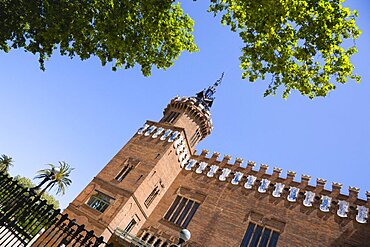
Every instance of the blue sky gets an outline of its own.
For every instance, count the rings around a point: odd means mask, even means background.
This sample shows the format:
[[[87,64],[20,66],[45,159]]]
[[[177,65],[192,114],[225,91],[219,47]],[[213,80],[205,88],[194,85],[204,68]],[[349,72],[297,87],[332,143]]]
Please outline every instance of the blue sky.
[[[356,67],[356,72],[362,76],[362,83],[351,82],[340,86],[325,98],[311,100],[292,92],[287,101],[278,96],[262,97],[269,82],[260,80],[253,84],[241,79],[238,59],[242,45],[236,33],[232,33],[210,14],[206,12],[208,1],[184,1],[183,7],[195,21],[195,37],[201,52],[190,54],[184,53],[173,67],[165,71],[154,69],[151,77],[143,78],[139,69],[112,71],[110,67],[102,67],[96,58],[83,61],[60,56],[56,53],[46,64],[46,72],[39,71],[37,56],[19,50],[8,53],[0,52],[0,85],[1,91],[0,152],[13,157],[15,166],[9,171],[13,176],[18,174],[32,178],[37,170],[45,168],[45,164],[65,160],[76,169],[72,173],[73,183],[65,196],[58,198],[63,209],[84,188],[147,119],[157,121],[161,118],[163,110],[173,96],[191,96],[214,82],[224,70],[225,77],[216,95],[216,99],[211,111],[214,125],[213,133],[198,145],[197,150],[208,149],[212,153],[216,151],[233,157],[232,163],[236,157],[270,165],[268,172],[275,166],[283,168],[282,177],[289,170],[296,171],[299,182],[301,173],[311,175],[313,185],[317,177],[329,180],[326,187],[330,188],[333,181],[343,183],[342,193],[347,194],[349,185],[361,188],[360,196],[365,199],[365,191],[370,189],[369,179],[370,169],[370,108],[369,63],[370,15],[368,2],[349,0],[348,5],[359,10],[358,24],[364,33],[356,43],[359,51],[352,60]]]

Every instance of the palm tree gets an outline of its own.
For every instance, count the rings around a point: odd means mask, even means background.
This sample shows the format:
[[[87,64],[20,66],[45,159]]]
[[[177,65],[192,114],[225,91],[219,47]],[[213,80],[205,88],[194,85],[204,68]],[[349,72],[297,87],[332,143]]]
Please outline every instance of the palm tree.
[[[65,191],[65,188],[71,184],[73,182],[69,178],[71,171],[75,168],[71,168],[67,162],[63,161],[59,161],[59,167],[57,167],[52,164],[47,164],[50,168],[45,169],[37,171],[38,175],[34,178],[37,179],[42,179],[42,180],[39,185],[34,188],[36,190],[41,189],[42,185],[43,186],[46,182],[47,184],[43,190],[38,194],[41,195],[47,190],[51,189],[55,186],[57,186],[57,190],[56,194],[62,193],[60,194],[64,195]]]
[[[37,186],[32,189],[37,190],[38,190],[47,182],[52,179],[53,176],[58,172],[59,172],[58,168],[57,168],[52,164],[46,164],[51,167],[48,169],[39,170],[37,173],[39,174],[33,179],[43,179]]]
[[[1,154],[0,161],[0,171],[3,172],[7,172],[12,165],[13,167],[13,162],[12,158],[4,154],[2,156]]]

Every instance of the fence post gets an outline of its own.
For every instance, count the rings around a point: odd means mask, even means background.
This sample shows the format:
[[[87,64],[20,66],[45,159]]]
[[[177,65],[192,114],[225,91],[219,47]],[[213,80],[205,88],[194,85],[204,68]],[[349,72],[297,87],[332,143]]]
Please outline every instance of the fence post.
[[[73,220],[69,219],[68,214],[62,214],[59,209],[54,209],[52,205],[48,205],[46,201],[41,199],[34,190],[25,188],[15,180],[5,173],[0,171],[0,247],[28,246],[32,244],[32,247],[59,246],[59,245],[70,246],[90,246],[99,247],[103,246],[112,247],[112,244],[107,245],[104,241],[103,237],[96,236],[93,231],[87,231],[84,225],[79,225]]]

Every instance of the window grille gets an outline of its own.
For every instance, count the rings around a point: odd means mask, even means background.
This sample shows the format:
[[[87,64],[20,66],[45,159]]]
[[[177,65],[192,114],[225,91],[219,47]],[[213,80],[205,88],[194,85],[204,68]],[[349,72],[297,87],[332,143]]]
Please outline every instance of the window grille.
[[[86,204],[92,208],[102,213],[106,210],[110,203],[110,197],[109,197],[104,194],[100,192],[97,193],[97,194],[90,197]]]
[[[135,227],[136,223],[137,223],[135,219],[132,219],[128,225],[126,227],[124,231],[127,233],[130,233],[133,228]]]
[[[186,228],[200,205],[199,203],[194,201],[190,199],[188,199],[178,195],[165,215],[164,218],[165,219],[171,222],[184,228]]]
[[[275,247],[277,243],[279,236],[279,232],[273,230],[253,223],[249,223],[249,225],[245,234],[242,242],[240,246],[241,247],[258,247]]]
[[[147,198],[144,203],[145,207],[148,208],[154,200],[159,193],[160,191],[158,187],[159,186],[156,186]]]

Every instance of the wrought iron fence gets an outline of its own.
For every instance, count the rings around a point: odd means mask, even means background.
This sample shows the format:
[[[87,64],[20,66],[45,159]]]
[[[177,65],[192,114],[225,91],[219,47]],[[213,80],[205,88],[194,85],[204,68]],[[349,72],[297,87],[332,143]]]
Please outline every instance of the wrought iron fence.
[[[132,235],[124,230],[117,228],[114,233],[116,237],[122,240],[127,246],[144,247],[151,247],[152,245],[137,237]]]
[[[0,172],[0,247],[9,247],[38,246],[42,247],[49,246],[71,246],[112,247],[112,244],[106,244],[102,237],[97,237],[93,231],[87,231],[84,225],[79,225],[73,220],[69,219],[67,214],[61,214],[59,209],[54,209],[52,205],[48,205],[45,200],[41,199],[39,195],[32,189],[25,188],[6,173]]]

